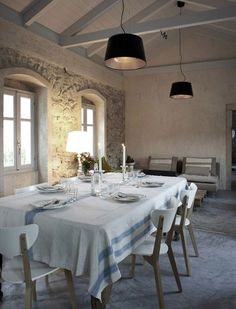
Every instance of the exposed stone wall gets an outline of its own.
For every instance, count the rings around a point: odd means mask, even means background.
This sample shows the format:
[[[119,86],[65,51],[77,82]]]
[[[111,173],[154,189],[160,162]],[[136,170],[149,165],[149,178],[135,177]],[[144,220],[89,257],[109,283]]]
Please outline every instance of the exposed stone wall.
[[[100,93],[106,100],[106,108],[107,112],[106,117],[106,155],[112,167],[116,167],[120,165],[121,151],[120,143],[124,142],[124,92],[118,89],[113,88],[98,81],[91,80],[73,72],[68,72],[65,68],[48,63],[41,59],[25,55],[18,51],[11,48],[4,47],[0,49],[0,69],[7,68],[18,68],[20,67],[29,69],[39,74],[49,85],[49,91],[50,99],[48,99],[48,117],[48,122],[50,122],[49,131],[49,138],[48,143],[50,146],[49,169],[52,168],[49,172],[52,176],[52,180],[56,180],[61,176],[69,176],[75,172],[75,165],[74,156],[65,152],[67,135],[69,131],[80,129],[81,105],[78,95],[79,91],[87,89],[93,89]]]

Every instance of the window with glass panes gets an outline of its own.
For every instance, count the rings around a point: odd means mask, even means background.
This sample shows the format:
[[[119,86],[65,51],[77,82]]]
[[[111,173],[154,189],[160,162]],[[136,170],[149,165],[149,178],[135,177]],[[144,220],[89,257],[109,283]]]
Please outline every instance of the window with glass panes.
[[[81,125],[82,131],[87,131],[88,135],[87,144],[87,151],[93,156],[95,151],[94,147],[95,143],[95,106],[91,104],[83,103],[82,102],[81,121]]]
[[[19,91],[7,90],[5,88],[3,96],[3,162],[5,170],[19,170],[28,168],[32,168],[34,164],[34,98],[33,94]]]

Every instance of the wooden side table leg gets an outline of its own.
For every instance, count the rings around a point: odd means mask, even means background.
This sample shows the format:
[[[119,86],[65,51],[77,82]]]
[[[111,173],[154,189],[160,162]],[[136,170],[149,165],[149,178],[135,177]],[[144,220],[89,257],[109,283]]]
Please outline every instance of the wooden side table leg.
[[[106,305],[109,301],[112,289],[112,284],[109,284],[102,292],[102,301],[92,296],[91,297],[91,308],[94,309],[105,309],[106,307]]]

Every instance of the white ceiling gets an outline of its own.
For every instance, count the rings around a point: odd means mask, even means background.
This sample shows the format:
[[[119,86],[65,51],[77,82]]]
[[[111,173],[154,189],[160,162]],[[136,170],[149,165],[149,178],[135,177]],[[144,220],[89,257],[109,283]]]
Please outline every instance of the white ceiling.
[[[139,34],[143,38],[147,61],[147,67],[152,67],[178,63],[179,59],[178,48],[178,29],[181,28],[184,47],[183,62],[191,62],[221,59],[229,59],[235,57],[236,53],[236,0],[186,0],[181,17],[175,0],[124,0],[125,10],[124,8],[123,24],[126,32]],[[15,23],[56,43],[98,63],[103,63],[107,40],[111,35],[122,32],[120,26],[122,0],[5,0],[0,0],[0,17]],[[204,46],[212,44],[212,51],[204,50]],[[224,51],[220,56],[217,52],[218,46]],[[167,39],[164,38],[161,32],[167,35]],[[211,40],[217,40],[218,45]]]

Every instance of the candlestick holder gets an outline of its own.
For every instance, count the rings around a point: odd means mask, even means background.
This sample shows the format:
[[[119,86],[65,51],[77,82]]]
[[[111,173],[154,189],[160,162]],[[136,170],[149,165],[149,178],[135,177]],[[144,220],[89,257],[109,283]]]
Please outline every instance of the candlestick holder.
[[[121,166],[122,172],[122,182],[126,182],[128,180],[128,176],[127,169],[128,166],[122,166],[124,165]]]

